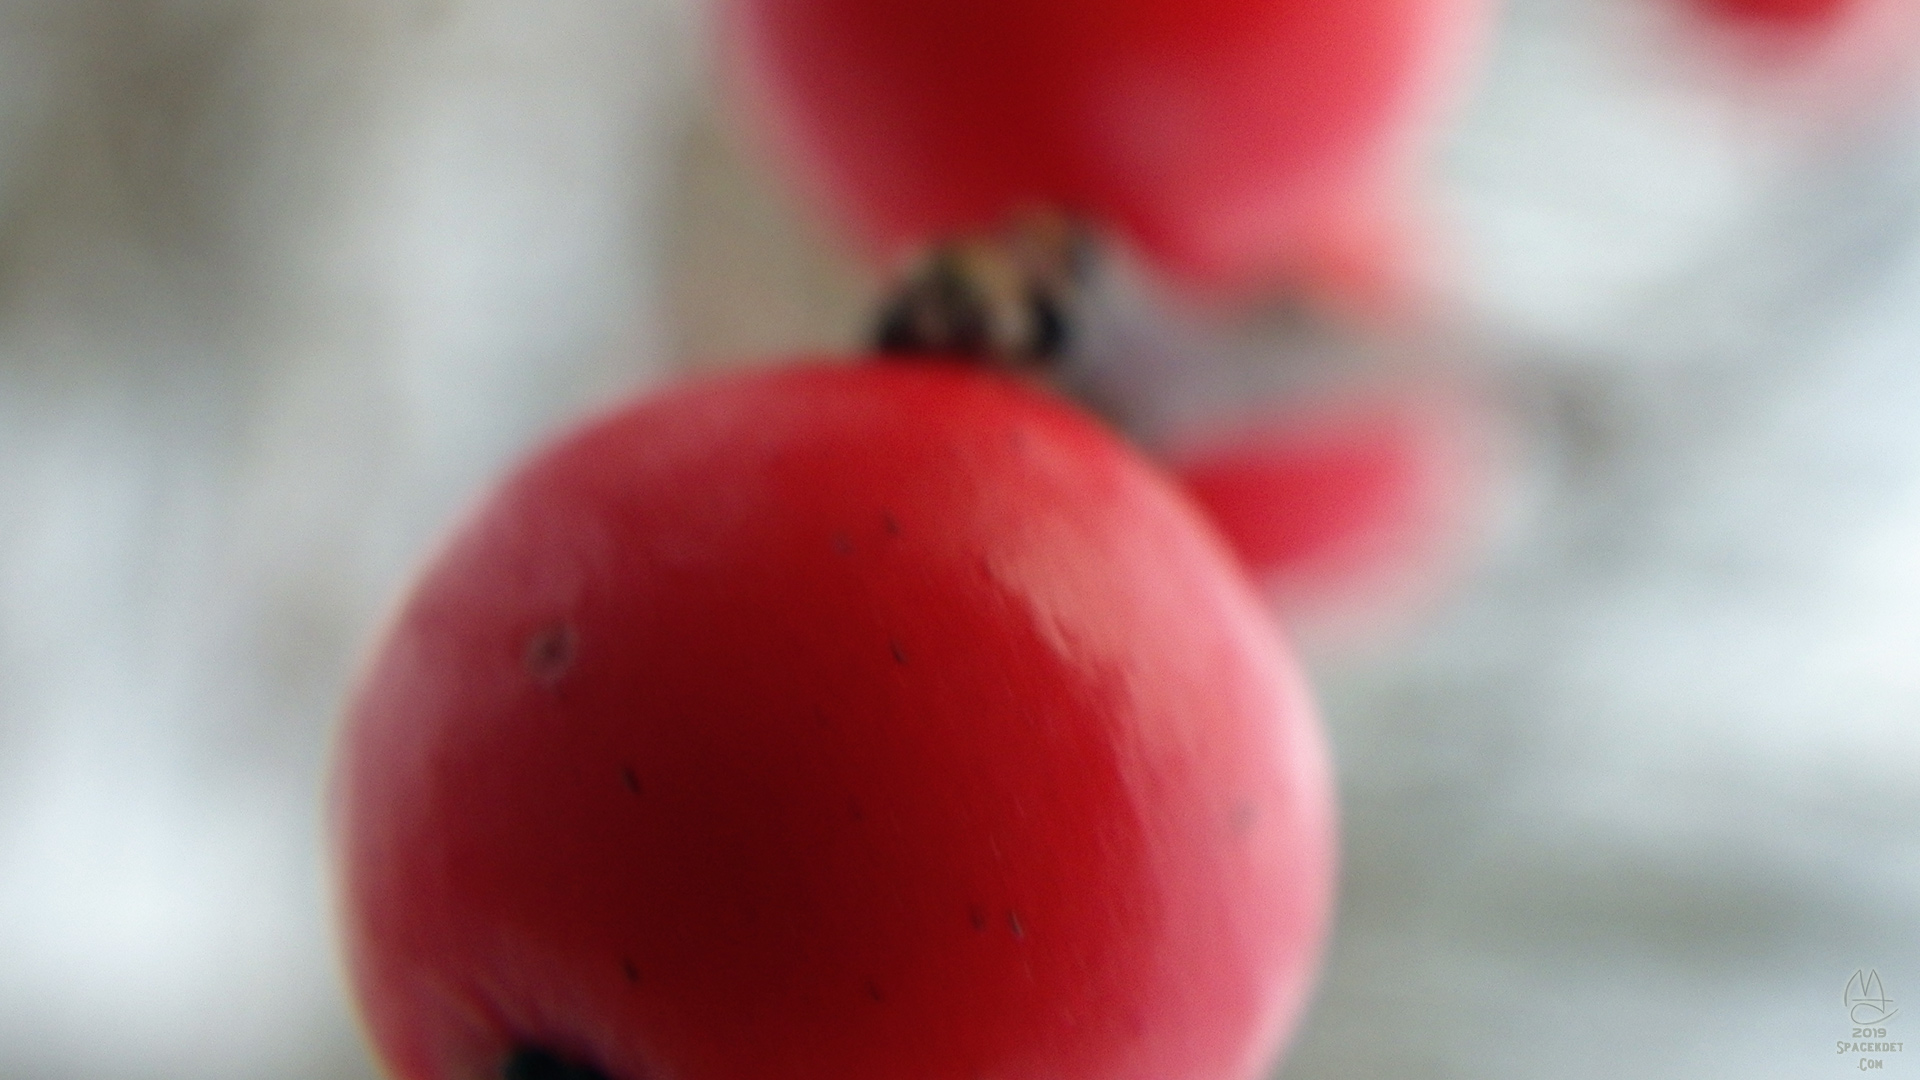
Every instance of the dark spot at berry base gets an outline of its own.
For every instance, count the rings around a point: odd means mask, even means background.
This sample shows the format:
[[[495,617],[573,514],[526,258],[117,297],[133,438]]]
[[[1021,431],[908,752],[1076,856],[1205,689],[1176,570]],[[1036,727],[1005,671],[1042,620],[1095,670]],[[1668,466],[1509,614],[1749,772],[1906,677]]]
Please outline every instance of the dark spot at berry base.
[[[897,664],[905,666],[909,662],[902,647],[897,641],[889,640],[889,647],[892,657]]]
[[[865,985],[866,994],[873,1002],[883,1002],[884,996],[880,988],[876,982],[869,980]]]
[[[630,767],[622,767],[621,772],[621,779],[623,787],[631,794],[638,795],[642,793],[642,785],[634,770]]]
[[[638,984],[640,977],[638,969],[631,958],[622,958],[621,963],[622,972],[629,984]]]
[[[515,1050],[504,1065],[500,1080],[611,1080],[605,1074],[590,1066],[564,1060],[545,1048],[539,1047],[522,1047]]]
[[[984,906],[977,904],[971,904],[968,909],[969,923],[976,932],[984,932],[988,927],[988,913]]]

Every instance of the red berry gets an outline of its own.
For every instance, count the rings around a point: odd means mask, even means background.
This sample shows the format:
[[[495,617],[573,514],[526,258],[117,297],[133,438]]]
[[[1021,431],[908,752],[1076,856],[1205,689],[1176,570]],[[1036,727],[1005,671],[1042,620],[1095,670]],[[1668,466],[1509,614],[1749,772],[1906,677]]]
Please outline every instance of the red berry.
[[[1808,26],[1827,22],[1837,17],[1851,4],[1853,0],[1697,0],[1705,10],[1717,17],[1781,25]]]
[[[805,368],[715,380],[619,409],[535,456],[468,521],[404,605],[353,704],[340,742],[333,814],[349,965],[373,1039],[398,1078],[583,1075],[620,1080],[974,1080],[1250,1080],[1261,1073],[1301,1004],[1327,914],[1332,852],[1330,795],[1320,735],[1296,673],[1232,558],[1175,488],[1103,429],[1047,397],[981,372],[914,367]]]
[[[1833,135],[1821,118],[1843,119],[1851,114],[1872,113],[1909,96],[1920,49],[1920,5],[1910,0],[1691,0],[1717,46],[1726,51],[1743,77],[1735,85],[1742,93],[1759,99],[1770,112],[1784,108],[1807,114],[1818,127],[1823,141]]]
[[[864,0],[726,0],[721,13],[723,44],[744,100],[800,181],[884,259],[946,236],[983,229],[1037,205],[1056,208],[1121,232],[1165,272],[1192,286],[1241,289],[1312,267],[1381,235],[1380,219],[1394,219],[1440,96],[1478,38],[1489,6],[1485,0],[979,0],[963,4]]]
[[[1433,596],[1451,575],[1484,509],[1496,468],[1489,439],[1494,417],[1464,394],[1444,387],[1414,385],[1306,404],[1210,430],[1189,432],[1164,451],[1172,470],[1225,536],[1288,623],[1315,639],[1364,637],[1398,622]]]

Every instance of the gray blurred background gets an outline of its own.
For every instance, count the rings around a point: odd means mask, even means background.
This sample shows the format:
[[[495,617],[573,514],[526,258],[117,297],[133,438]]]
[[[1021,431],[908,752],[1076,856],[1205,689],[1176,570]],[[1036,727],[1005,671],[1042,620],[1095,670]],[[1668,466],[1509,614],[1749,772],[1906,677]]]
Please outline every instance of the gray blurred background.
[[[855,343],[875,287],[751,160],[714,107],[697,0],[0,0],[0,1077],[28,1080],[345,1080],[373,1076],[331,958],[318,800],[331,722],[361,649],[411,567],[491,474],[579,410],[675,373]],[[1286,1078],[1814,1078],[1882,1059],[1881,1075],[1916,1075],[1920,1056],[1920,114],[1911,0],[1861,0],[1861,26],[1820,47],[1782,53],[1712,29],[1682,0],[1512,0],[1433,173],[1444,250],[1435,325],[1413,333],[1419,350],[1493,390],[1510,454],[1456,587],[1416,621],[1313,657],[1342,773],[1347,867],[1340,924],[1318,1002],[1282,1071]],[[1877,970],[1913,1051],[1849,1055],[1848,981]],[[1251,322],[1178,377],[1229,382],[1300,347],[1286,326]]]

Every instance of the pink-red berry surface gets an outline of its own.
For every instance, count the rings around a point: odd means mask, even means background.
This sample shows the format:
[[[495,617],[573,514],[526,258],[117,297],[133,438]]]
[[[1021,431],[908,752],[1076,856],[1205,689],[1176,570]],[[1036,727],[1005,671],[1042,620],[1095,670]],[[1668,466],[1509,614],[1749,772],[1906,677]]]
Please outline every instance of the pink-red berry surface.
[[[1174,281],[1201,290],[1244,290],[1307,271],[1399,216],[1415,162],[1457,78],[1468,66],[1488,13],[1484,0],[976,0],[964,4],[885,0],[725,0],[719,13],[723,59],[740,101],[770,142],[773,164],[787,170],[875,253],[888,259],[942,237],[996,226],[1007,217],[1039,206],[1064,211],[1123,235]]]
[[[1498,414],[1475,393],[1440,381],[1411,381],[1369,389],[1362,387],[1179,433],[1161,449],[1169,468],[1222,533],[1288,626],[1318,647],[1347,647],[1381,639],[1417,620],[1467,568],[1480,526],[1503,477]]]
[[[1852,4],[1854,0],[1696,0],[1704,9],[1717,17],[1788,26],[1811,27],[1839,18]]]
[[[696,384],[604,415],[531,459],[459,530],[397,614],[352,703],[339,748],[332,817],[349,967],[373,1041],[400,1080],[493,1078],[514,1048],[536,1046],[619,1080],[1053,1080],[1252,1080],[1266,1069],[1305,999],[1328,912],[1333,853],[1331,793],[1317,721],[1275,628],[1224,545],[1175,487],[1102,428],[1046,395],[965,369],[805,366]]]

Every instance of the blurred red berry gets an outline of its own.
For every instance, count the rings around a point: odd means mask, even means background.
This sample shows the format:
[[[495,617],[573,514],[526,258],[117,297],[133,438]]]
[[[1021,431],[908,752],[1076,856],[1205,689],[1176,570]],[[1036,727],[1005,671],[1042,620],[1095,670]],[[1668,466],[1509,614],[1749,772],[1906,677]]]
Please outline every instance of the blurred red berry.
[[[1804,27],[1829,21],[1837,17],[1853,4],[1855,0],[1697,0],[1705,10],[1716,17],[1772,24]]]
[[[783,164],[877,255],[887,260],[943,237],[980,230],[1033,207],[1055,208],[1121,234],[1175,281],[1206,292],[1245,292],[1350,256],[1401,212],[1415,164],[1454,78],[1463,71],[1490,15],[1486,0],[977,0],[966,4],[860,0],[724,0],[720,20],[728,73]]]
[[[373,1037],[395,1077],[740,1080],[792,1075],[853,1080],[1250,1080],[1263,1074],[1304,999],[1329,910],[1332,804],[1319,730],[1293,665],[1231,556],[1175,487],[1102,428],[1052,399],[975,370],[800,367],[703,383],[615,410],[538,454],[490,498],[425,573],[377,652],[340,737],[333,820],[349,966]]]
[[[1493,414],[1461,391],[1432,386],[1397,386],[1373,392],[1351,392],[1340,401],[1297,401],[1278,411],[1184,434],[1164,451],[1170,467],[1221,531],[1287,622],[1313,639],[1363,636],[1402,622],[1442,590],[1458,567],[1486,509],[1497,465],[1490,440]]]

